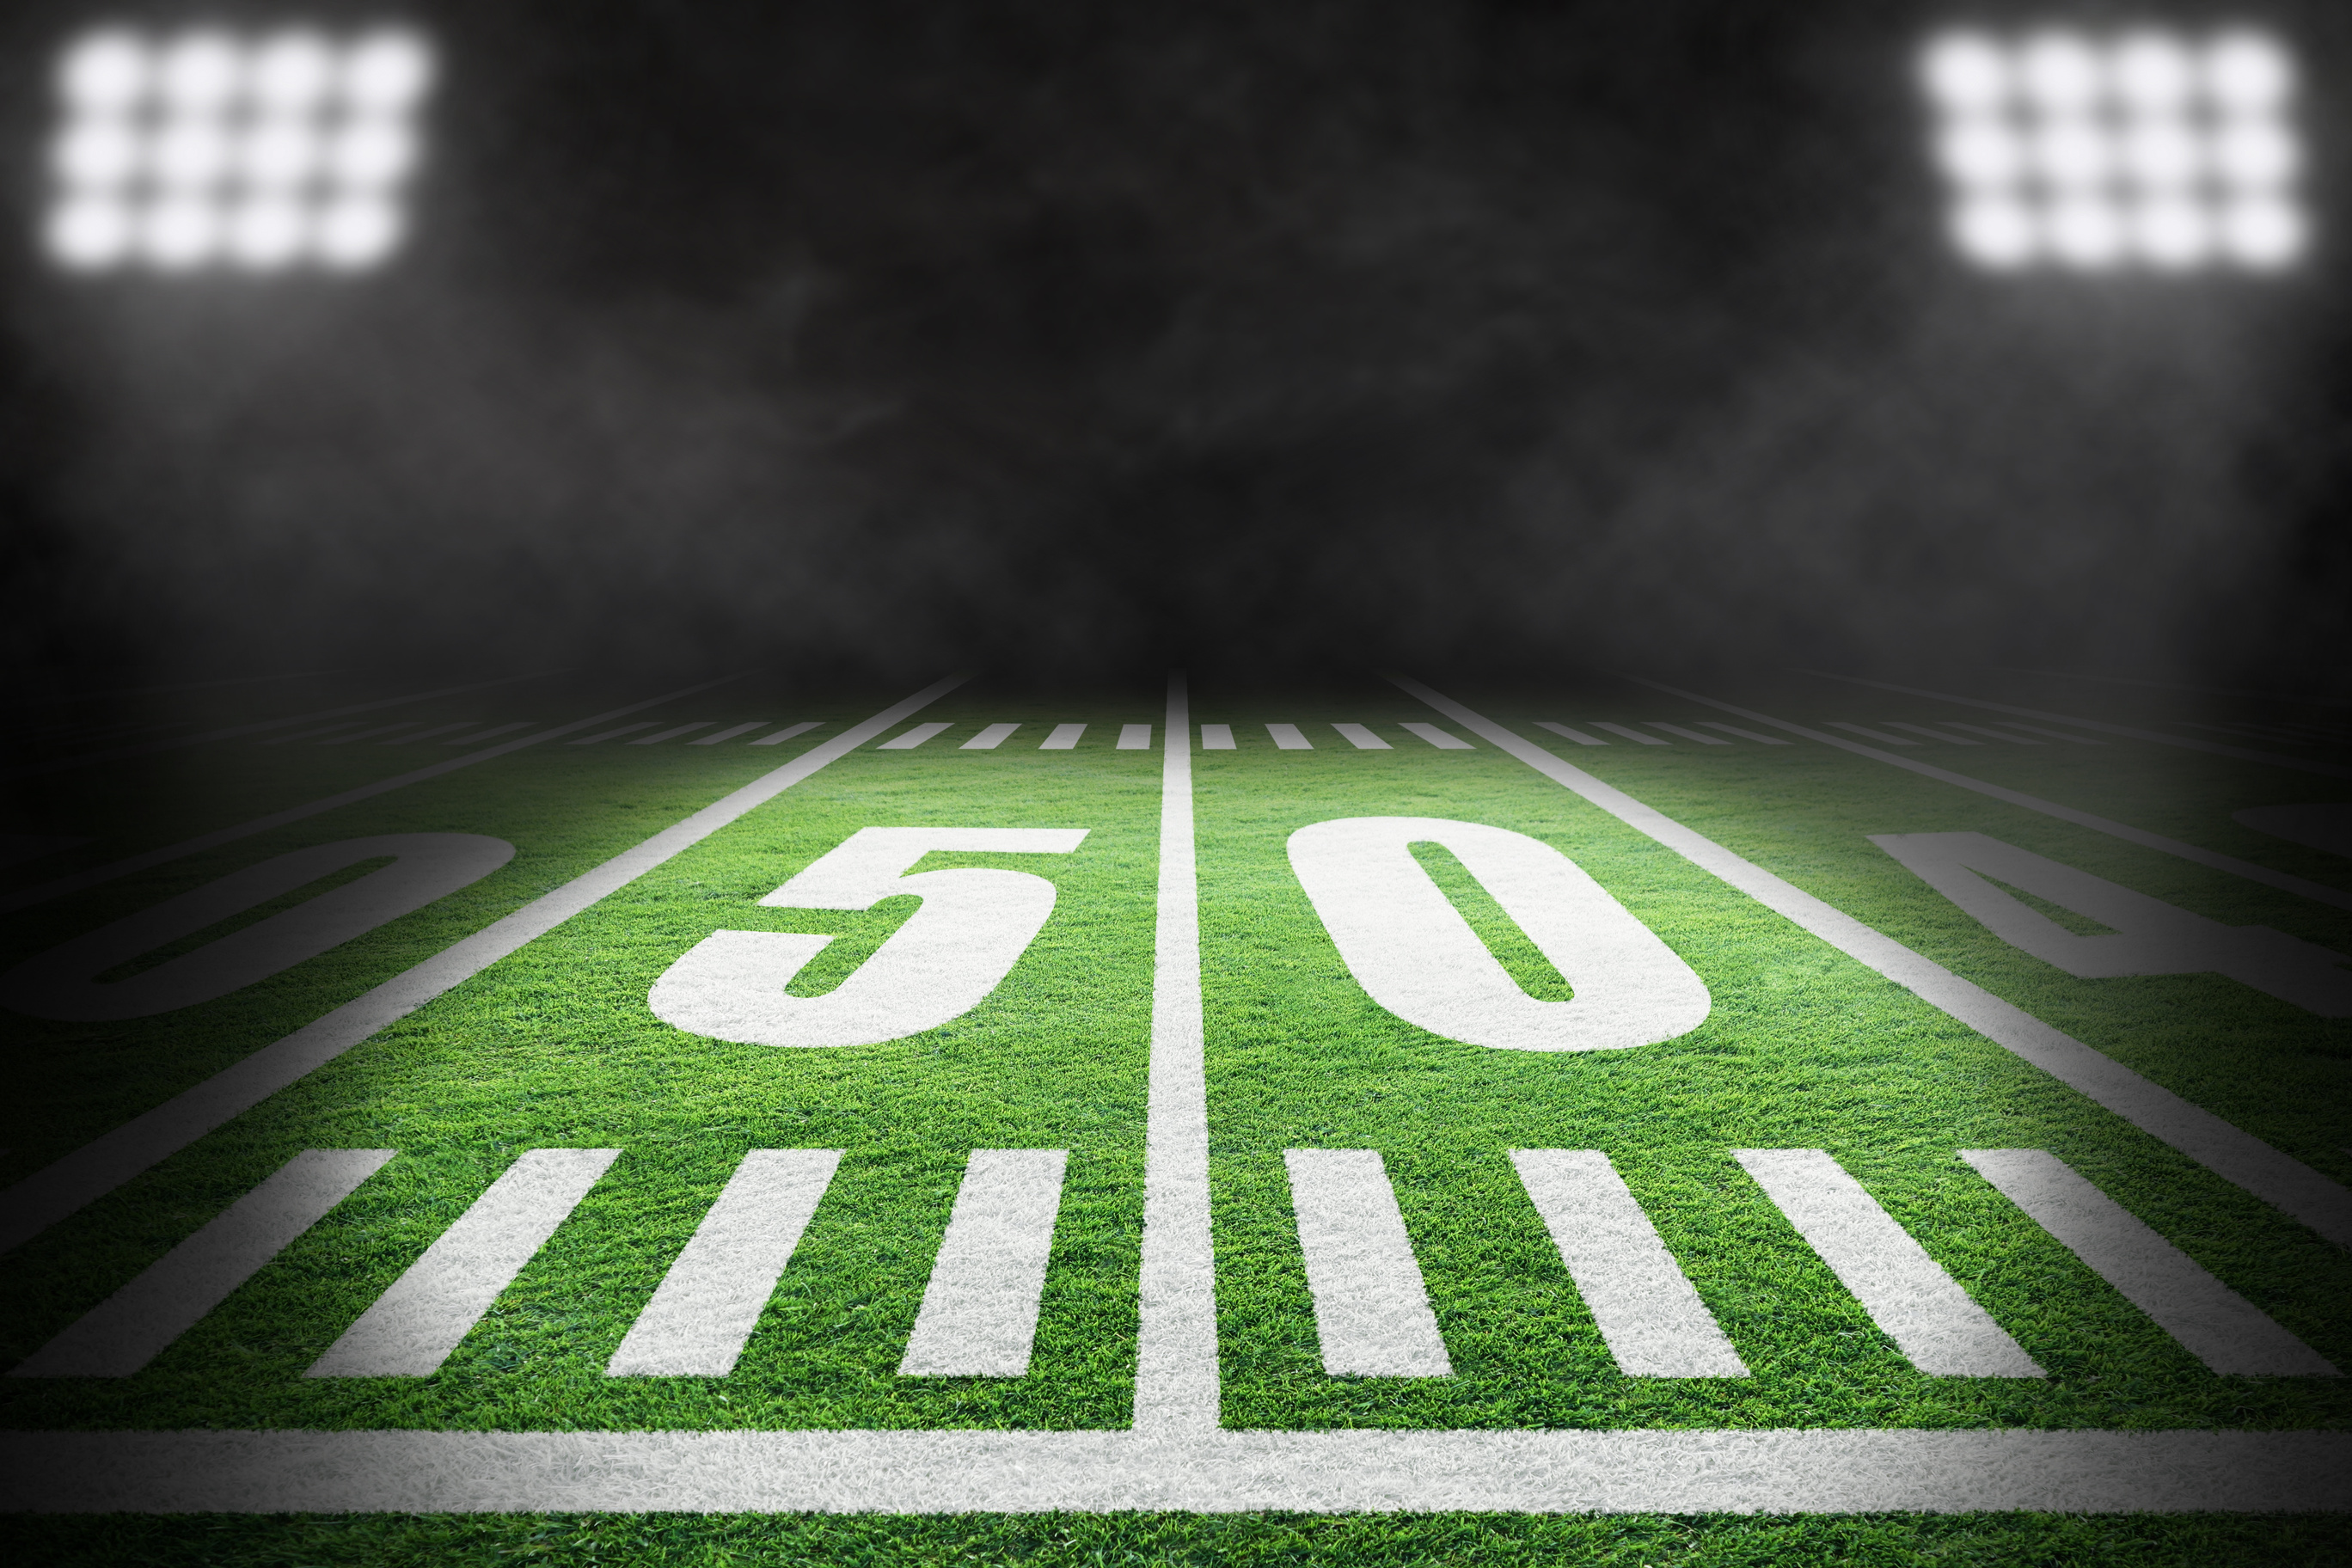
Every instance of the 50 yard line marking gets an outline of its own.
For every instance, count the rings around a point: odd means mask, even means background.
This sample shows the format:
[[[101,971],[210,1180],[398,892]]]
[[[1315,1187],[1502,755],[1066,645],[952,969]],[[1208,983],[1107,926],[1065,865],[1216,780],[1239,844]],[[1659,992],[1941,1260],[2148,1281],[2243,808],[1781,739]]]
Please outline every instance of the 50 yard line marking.
[[[2352,1245],[2352,1191],[2286,1154],[1695,831],[1426,686],[1400,675],[1390,677],[1395,684],[1524,763],[1769,908],[1804,930],[2209,1169],[2284,1211],[2337,1245]]]
[[[959,674],[936,682],[499,920],[17,1183],[0,1195],[0,1254],[12,1249],[336,1058],[815,773],[970,679]]]

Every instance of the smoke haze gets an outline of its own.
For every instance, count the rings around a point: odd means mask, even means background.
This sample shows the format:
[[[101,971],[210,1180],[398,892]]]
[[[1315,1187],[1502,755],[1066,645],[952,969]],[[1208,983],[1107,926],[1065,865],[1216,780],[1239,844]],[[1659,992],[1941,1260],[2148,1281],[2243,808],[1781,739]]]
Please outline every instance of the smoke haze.
[[[1980,279],[1946,259],[1907,69],[1937,11],[1883,5],[1402,4],[1089,7],[1068,4],[477,4],[422,10],[445,55],[418,243],[394,269],[361,283],[65,280],[20,258],[7,280],[17,373],[5,390],[13,652],[19,664],[593,659],[679,667],[759,653],[895,675],[957,658],[1049,672],[1206,658],[1277,668],[1339,660],[1885,660],[1957,651],[2011,661],[2174,669],[2341,662],[2345,305],[2325,263],[2283,283]],[[9,25],[12,95],[39,109],[48,54],[83,13],[56,5]],[[2315,85],[2343,58],[2340,20],[2317,7],[2277,14]],[[2341,137],[2315,100],[2316,187]],[[16,172],[33,211],[37,160]]]

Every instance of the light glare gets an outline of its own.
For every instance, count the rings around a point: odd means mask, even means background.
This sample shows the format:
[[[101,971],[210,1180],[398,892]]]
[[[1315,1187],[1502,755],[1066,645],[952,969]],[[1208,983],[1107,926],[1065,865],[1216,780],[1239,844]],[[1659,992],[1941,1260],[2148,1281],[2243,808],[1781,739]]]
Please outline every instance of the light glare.
[[[2021,37],[1955,31],[1930,37],[1919,57],[1920,80],[1938,120],[1931,147],[1949,191],[1948,231],[1957,250],[1970,262],[2008,272],[2042,264],[2091,272],[2137,266],[2171,273],[2213,266],[2273,270],[2297,261],[2308,248],[2307,221],[2295,189],[2304,156],[2288,110],[2294,89],[2294,61],[2277,42],[2246,27],[2192,37],[2144,26],[2116,34],[2048,26]]]
[[[42,233],[51,259],[76,271],[131,266],[173,273],[224,267],[265,273],[304,265],[352,272],[380,264],[398,248],[407,230],[404,187],[421,162],[416,111],[434,78],[431,49],[417,33],[390,26],[341,37],[301,26],[248,35],[208,26],[157,36],[115,26],[73,39],[59,55],[55,85],[63,118],[47,149],[53,193]]]

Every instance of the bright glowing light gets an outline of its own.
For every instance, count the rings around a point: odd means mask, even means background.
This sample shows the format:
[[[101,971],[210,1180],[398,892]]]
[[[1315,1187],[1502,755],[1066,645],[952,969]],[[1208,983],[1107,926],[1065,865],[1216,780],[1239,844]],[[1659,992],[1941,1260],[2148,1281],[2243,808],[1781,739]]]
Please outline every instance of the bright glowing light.
[[[1953,216],[1954,238],[1964,252],[1984,265],[2003,268],[2019,267],[2033,259],[2039,248],[2038,225],[2032,212],[2017,201],[1999,198],[1979,198],[1961,205]]]
[[[377,266],[396,252],[407,234],[406,187],[421,160],[417,112],[435,76],[431,49],[417,33],[392,26],[338,36],[316,28],[281,27],[257,36],[205,26],[161,36],[110,26],[74,39],[60,55],[55,81],[63,118],[48,147],[52,195],[42,232],[49,257],[66,268],[96,271],[129,267],[176,273],[226,268],[263,273],[306,266],[345,273]]]
[[[148,51],[137,37],[118,30],[91,35],[73,47],[66,56],[59,79],[64,98],[79,111],[94,114],[119,113],[135,102],[148,89],[152,68]]]
[[[1930,43],[1923,60],[1923,78],[1931,91],[1948,109],[1959,113],[1978,113],[1999,108],[2011,89],[2011,75],[2005,53],[1990,39],[1976,34],[1948,34]]]
[[[2273,271],[2299,260],[2308,249],[2308,222],[2295,187],[2304,159],[2293,117],[2294,60],[2277,41],[2246,27],[2192,37],[2143,26],[2117,33],[2047,27],[2021,36],[1955,31],[1930,37],[1919,57],[1920,79],[1937,121],[1932,148],[1949,191],[1948,232],[1959,255],[1980,267],[2012,272],[2041,266],[2093,272],[2137,267],[2171,274],[2216,267]]]

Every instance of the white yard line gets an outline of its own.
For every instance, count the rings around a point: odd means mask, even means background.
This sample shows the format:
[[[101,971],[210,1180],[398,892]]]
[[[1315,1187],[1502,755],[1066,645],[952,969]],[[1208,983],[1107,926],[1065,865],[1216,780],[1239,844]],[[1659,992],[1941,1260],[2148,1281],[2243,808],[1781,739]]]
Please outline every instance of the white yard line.
[[[2352,765],[2327,763],[2231,746],[2197,739],[2007,704],[1816,670],[1803,670],[1805,675],[2042,721],[2069,724],[2105,733],[2336,777],[2352,777]]]
[[[975,1150],[971,1154],[898,1373],[903,1376],[1019,1377],[1028,1371],[1068,1154],[1063,1150]]]
[[[749,1151],[621,1342],[606,1367],[607,1375],[726,1375],[732,1371],[837,1168],[841,1151],[790,1149]]]
[[[352,1431],[14,1432],[0,1434],[0,1510],[59,1513],[861,1512],[873,1513],[1191,1511],[1642,1513],[1675,1514],[2340,1512],[2352,1509],[2352,1434],[2338,1432],[1753,1429],[1597,1431],[1390,1431],[1361,1429],[1168,1436],[1095,1431],[736,1431],[562,1432]]]
[[[436,1372],[569,1215],[618,1155],[618,1150],[541,1148],[521,1154],[309,1369],[309,1377],[429,1376]]]
[[[373,711],[541,678],[541,674],[530,674],[441,689],[285,718],[228,727],[201,733],[16,767],[0,772],[0,779],[32,776],[250,735],[316,721]]]
[[[0,915],[44,902],[114,879],[215,847],[504,755],[637,710],[662,704],[743,678],[738,675],[667,693],[605,712],[291,807],[154,850],[147,851],[82,872],[0,896]]]
[[[2285,1212],[2338,1245],[2352,1245],[2352,1191],[1781,879],[1425,685],[1399,676],[1396,684],[1545,776],[1749,896],[1795,924],[2167,1144]],[[1753,714],[1743,715],[1835,744],[1851,744]]]
[[[1512,1152],[1512,1162],[1621,1372],[1633,1376],[1734,1378],[1749,1375],[1747,1368],[1604,1152],[1591,1150],[1518,1150]]]
[[[297,1156],[11,1371],[11,1376],[130,1376],[144,1367],[394,1157],[391,1150],[309,1150]]]
[[[2352,909],[2352,893],[2144,830],[1984,781],[1717,700],[1646,680],[1634,681],[1860,755],[2217,869],[2339,908]],[[1837,726],[1866,734],[1856,725]]]
[[[1356,1149],[1290,1149],[1285,1157],[1324,1368],[1331,1376],[1448,1377],[1452,1369],[1391,1183],[1378,1151]]]
[[[2014,1341],[1829,1153],[1812,1149],[1733,1150],[1735,1157],[1882,1330],[1916,1367],[1929,1374],[2032,1378],[2046,1375]]]
[[[941,680],[810,750],[637,845],[155,1108],[0,1192],[0,1253],[4,1253],[121,1184],[531,942],[839,759],[970,679],[959,674]]]
[[[2059,1159],[2041,1150],[1962,1150],[1959,1155],[2076,1257],[2218,1374],[2337,1376],[2328,1362]]]
[[[1139,1433],[1200,1435],[1215,1430],[1221,1411],[1208,1166],[1208,1133],[1189,709],[1185,679],[1180,672],[1170,679],[1165,719],[1146,1151],[1135,1426]]]

